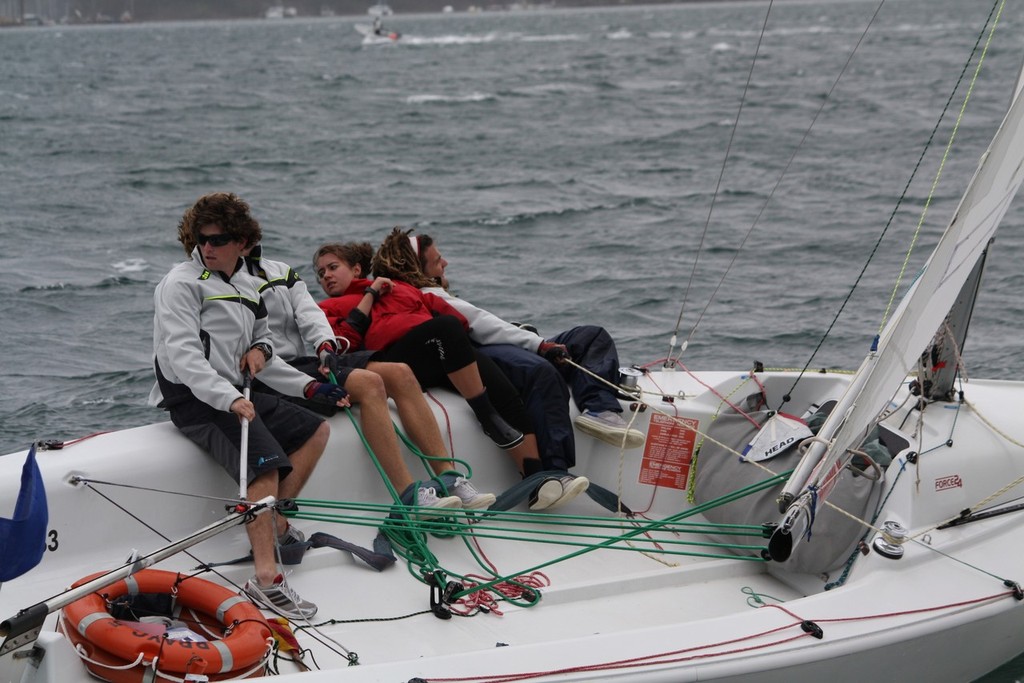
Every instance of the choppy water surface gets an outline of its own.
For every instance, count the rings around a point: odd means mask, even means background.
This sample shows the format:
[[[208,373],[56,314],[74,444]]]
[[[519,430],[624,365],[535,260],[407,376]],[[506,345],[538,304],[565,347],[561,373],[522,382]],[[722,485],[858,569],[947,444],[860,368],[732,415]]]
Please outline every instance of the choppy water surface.
[[[311,251],[329,238],[379,241],[394,223],[414,226],[440,239],[456,289],[506,318],[531,320],[546,334],[583,322],[603,324],[616,336],[624,363],[645,363],[663,357],[682,309],[679,338],[691,338],[684,360],[690,367],[823,366],[857,367],[879,325],[973,69],[967,75],[889,231],[843,315],[813,361],[812,353],[874,247],[962,71],[991,7],[952,0],[905,0],[884,5],[840,80],[836,80],[878,4],[866,1],[774,3],[753,2],[470,15],[398,16],[391,21],[406,37],[395,47],[363,46],[350,18],[7,30],[0,33],[0,240],[0,314],[4,328],[0,374],[0,452],[18,451],[39,438],[67,438],[164,419],[143,402],[151,384],[151,290],[182,253],[173,236],[181,211],[205,191],[234,190],[252,203],[266,231],[269,254],[295,264],[308,280]],[[1003,112],[1022,47],[1020,3],[1012,3],[999,28],[1008,37],[990,50],[906,273],[911,277],[941,230]],[[1023,211],[1013,208],[1000,235],[965,355],[972,376],[1012,377],[1018,371]]]

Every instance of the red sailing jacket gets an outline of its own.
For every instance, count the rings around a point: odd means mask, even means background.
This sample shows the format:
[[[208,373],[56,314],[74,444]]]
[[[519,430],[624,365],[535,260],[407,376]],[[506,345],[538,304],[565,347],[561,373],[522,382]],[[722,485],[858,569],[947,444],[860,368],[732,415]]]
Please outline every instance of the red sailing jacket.
[[[394,282],[391,291],[381,296],[372,307],[368,325],[359,312],[349,317],[364,296],[364,290],[371,284],[372,280],[357,278],[350,283],[344,294],[319,302],[337,336],[351,342],[350,350],[384,350],[395,343],[413,328],[431,319],[436,315],[450,315],[458,319],[465,329],[470,330],[467,319],[443,299],[402,282]]]

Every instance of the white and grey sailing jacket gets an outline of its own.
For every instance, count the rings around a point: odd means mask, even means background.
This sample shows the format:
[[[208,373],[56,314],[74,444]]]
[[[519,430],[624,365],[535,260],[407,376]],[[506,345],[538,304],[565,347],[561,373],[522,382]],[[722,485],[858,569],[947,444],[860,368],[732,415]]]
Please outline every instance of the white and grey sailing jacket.
[[[335,342],[335,335],[324,313],[310,293],[305,282],[286,263],[262,258],[261,248],[258,244],[245,259],[245,266],[248,273],[258,280],[258,291],[267,307],[271,340],[276,356],[286,361],[311,355],[323,342]]]
[[[159,380],[150,393],[149,404],[170,407],[191,395],[218,410],[229,411],[231,404],[243,395],[239,389],[243,382],[239,364],[242,357],[256,344],[263,343],[273,348],[267,318],[267,309],[257,291],[258,282],[241,268],[229,278],[206,268],[196,247],[190,261],[179,263],[161,280],[154,292],[154,352],[157,372],[166,384],[162,392]],[[299,396],[310,378],[273,358],[267,366],[274,365],[276,372],[261,372],[259,378],[282,393]]]
[[[470,325],[469,337],[479,345],[500,344],[510,344],[536,353],[544,339],[536,334],[504,320],[485,310],[477,307],[440,287],[428,287],[421,290],[442,298],[466,318]]]

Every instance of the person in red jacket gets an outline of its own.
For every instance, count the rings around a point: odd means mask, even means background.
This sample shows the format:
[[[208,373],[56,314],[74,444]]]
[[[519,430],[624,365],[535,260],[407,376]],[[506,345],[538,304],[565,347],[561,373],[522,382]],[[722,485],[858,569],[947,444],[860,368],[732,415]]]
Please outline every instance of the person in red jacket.
[[[467,335],[468,324],[465,318],[439,297],[423,294],[417,288],[383,278],[369,280],[361,277],[368,272],[373,250],[369,242],[321,245],[314,257],[314,270],[321,285],[330,298],[320,303],[341,345],[349,344],[343,351],[373,350],[372,361],[407,363],[423,388],[451,385],[465,398],[489,438],[519,461],[526,433],[535,442],[533,430],[521,398],[493,362],[476,352]]]

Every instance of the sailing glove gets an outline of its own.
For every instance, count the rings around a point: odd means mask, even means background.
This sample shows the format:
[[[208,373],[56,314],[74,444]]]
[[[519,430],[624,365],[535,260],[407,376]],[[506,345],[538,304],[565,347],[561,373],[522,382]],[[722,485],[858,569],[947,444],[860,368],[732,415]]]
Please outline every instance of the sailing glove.
[[[337,346],[332,342],[326,341],[318,347],[318,355],[321,365],[327,368],[336,381],[341,381],[342,376],[340,363],[337,354]]]
[[[538,349],[537,353],[552,363],[558,363],[570,359],[570,355],[565,345],[555,343],[548,341],[542,341]]]
[[[346,398],[348,394],[344,388],[333,384],[314,381],[305,386],[304,394],[305,398],[315,403],[335,406],[340,401]]]

